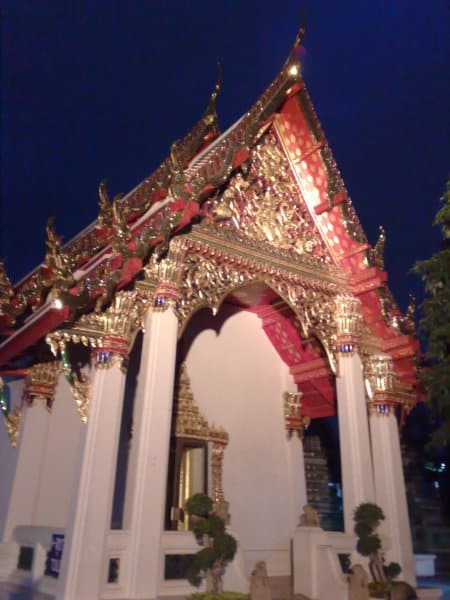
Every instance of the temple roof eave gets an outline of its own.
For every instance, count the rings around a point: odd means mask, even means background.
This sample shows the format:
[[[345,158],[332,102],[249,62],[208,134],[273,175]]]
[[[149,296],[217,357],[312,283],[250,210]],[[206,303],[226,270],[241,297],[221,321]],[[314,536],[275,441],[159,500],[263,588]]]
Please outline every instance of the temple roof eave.
[[[146,179],[120,200],[103,198],[103,214],[60,249],[62,254],[73,267],[67,280],[59,279],[59,287],[53,285],[52,297],[61,299],[65,305],[59,312],[50,301],[49,291],[52,286],[36,289],[49,271],[47,260],[15,287],[16,296],[36,310],[11,337],[0,344],[0,364],[6,363],[35,343],[41,330],[58,327],[66,320],[91,308],[100,299],[107,303],[115,291],[130,282],[141,270],[149,254],[157,248],[166,251],[171,237],[179,235],[200,212],[200,206],[211,193],[228,181],[230,174],[248,160],[251,149],[277,117],[274,124],[300,188],[308,173],[308,161],[315,157],[324,168],[325,180],[322,196],[309,203],[308,207],[334,259],[333,269],[300,261],[294,266],[290,257],[283,258],[278,252],[276,260],[288,270],[301,271],[303,275],[333,282],[340,287],[351,290],[366,304],[369,291],[386,286],[386,275],[380,267],[367,261],[368,245],[303,82],[295,45],[279,74],[250,109],[224,133],[219,136],[214,101],[187,137],[172,144],[170,156]],[[297,148],[292,132],[286,129],[288,121],[302,118],[310,136],[309,148]],[[382,328],[387,341],[397,338],[403,333],[387,325],[373,333],[378,335]],[[385,318],[382,299],[378,302],[371,300],[380,321]],[[230,242],[222,238],[214,242],[227,246]],[[196,237],[206,236],[194,229],[190,235]],[[334,236],[333,244],[328,241],[329,230]],[[408,342],[410,355],[415,345]]]

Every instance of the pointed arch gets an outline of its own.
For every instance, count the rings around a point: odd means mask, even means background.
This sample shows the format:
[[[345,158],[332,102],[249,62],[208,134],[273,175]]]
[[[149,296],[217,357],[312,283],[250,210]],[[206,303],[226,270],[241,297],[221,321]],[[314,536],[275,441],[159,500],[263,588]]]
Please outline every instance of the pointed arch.
[[[216,314],[226,297],[240,289],[253,284],[263,284],[269,288],[289,306],[297,317],[302,336],[307,337],[313,335],[318,338],[326,353],[332,372],[336,375],[336,359],[334,351],[335,339],[335,297],[339,291],[337,284],[330,281],[309,278],[300,272],[266,261],[264,257],[258,258],[245,256],[236,250],[218,248],[186,237],[177,239],[177,250],[173,256],[183,257],[178,267],[178,273],[180,289],[180,300],[177,309],[181,335],[187,323],[194,313],[203,308],[208,307]]]

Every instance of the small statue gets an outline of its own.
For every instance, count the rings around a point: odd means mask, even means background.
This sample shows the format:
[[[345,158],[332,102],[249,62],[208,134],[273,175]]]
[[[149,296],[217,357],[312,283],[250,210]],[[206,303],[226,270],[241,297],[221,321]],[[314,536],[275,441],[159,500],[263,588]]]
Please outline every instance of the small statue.
[[[107,190],[106,183],[106,179],[100,182],[98,188],[99,200],[98,204],[99,208],[99,212],[98,216],[97,221],[99,227],[110,227],[113,219],[113,210],[109,195]]]
[[[45,264],[51,271],[51,277],[45,283],[45,285],[52,285],[55,290],[67,290],[75,283],[73,277],[69,258],[62,249],[62,236],[57,235],[55,230],[54,217],[50,217],[47,222],[46,227],[47,239],[45,243],[47,248],[45,256]]]
[[[405,315],[401,319],[401,326],[402,332],[406,334],[415,335],[415,321],[416,305],[416,301],[414,296],[410,294],[408,306]]]
[[[321,525],[320,521],[320,517],[317,511],[314,507],[309,504],[305,504],[303,508],[303,512],[300,517],[299,526],[310,527],[320,527]]]
[[[266,564],[263,560],[256,563],[254,570],[251,572],[250,593],[251,600],[272,600],[272,595],[270,587]]]
[[[122,204],[122,195],[118,194],[114,198],[112,202],[113,224],[115,229],[115,233],[112,245],[113,250],[117,253],[127,255],[129,252],[127,244],[130,242],[132,236],[128,222],[128,208]]]
[[[357,564],[352,567],[348,576],[349,593],[348,600],[370,600],[369,589],[369,577],[366,571],[362,565]]]
[[[377,241],[374,247],[369,250],[369,258],[371,266],[376,266],[383,270],[384,270],[384,251],[386,240],[386,234],[384,228],[381,226],[379,226],[379,236]]]
[[[9,304],[11,300],[14,296],[14,290],[10,280],[6,272],[4,262],[0,259],[0,307],[4,303]],[[1,308],[0,313],[1,315]]]

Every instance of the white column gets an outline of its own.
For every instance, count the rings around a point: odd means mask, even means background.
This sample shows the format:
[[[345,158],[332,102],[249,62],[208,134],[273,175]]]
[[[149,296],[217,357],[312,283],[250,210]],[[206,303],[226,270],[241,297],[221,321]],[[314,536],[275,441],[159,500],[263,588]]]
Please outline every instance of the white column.
[[[388,354],[378,353],[369,357],[367,374],[368,382],[368,402],[370,414],[370,425],[375,483],[376,502],[383,510],[385,517],[380,526],[380,533],[390,540],[385,544],[388,561],[398,562],[402,568],[400,578],[415,586],[416,580],[408,511],[397,421],[395,415],[395,409],[399,401],[395,389],[395,375],[392,358]]]
[[[294,434],[287,442],[288,464],[288,468],[290,476],[291,493],[290,494],[292,521],[292,529],[294,530],[298,525],[300,516],[303,511],[303,507],[307,504],[306,481],[304,460],[303,441],[302,437]]]
[[[362,365],[357,352],[338,353],[338,366],[339,374],[336,381],[339,428],[340,449],[343,497],[344,527],[346,533],[352,533],[354,525],[353,516],[354,509],[362,502],[374,502],[375,497],[369,433]]]
[[[24,421],[20,433],[17,451],[18,456],[6,520],[3,535],[3,540],[7,541],[11,539],[15,527],[19,525],[34,525],[42,473],[43,464],[47,443],[48,432],[51,416],[41,402],[35,402],[34,406],[24,407],[21,414]]]
[[[67,528],[63,553],[61,571],[58,582],[57,598],[67,600],[99,600],[101,587],[106,578],[106,567],[104,555],[106,536],[110,528],[110,524],[118,444],[125,380],[125,375],[116,364],[109,368],[96,370],[93,379],[93,386],[85,435],[80,446],[79,471],[76,480],[69,520]]]
[[[293,381],[290,373],[285,372],[285,379],[284,386],[287,391],[283,393],[283,401],[284,421],[286,433],[286,446],[290,493],[289,495],[292,527],[293,531],[297,528],[300,516],[303,512],[303,508],[307,503],[307,490],[304,457],[303,439],[304,433],[310,423],[310,419],[302,414],[302,405],[301,401],[302,393],[298,391],[297,384]]]
[[[378,414],[374,411],[370,417],[370,425],[375,481],[376,503],[382,508],[386,518],[380,526],[380,533],[390,537],[390,548],[387,554],[387,562],[394,561],[399,563],[402,568],[400,579],[406,581],[415,588],[416,583],[415,570],[407,503],[397,422],[394,414]]]
[[[164,524],[168,465],[177,342],[177,319],[170,305],[166,310],[146,313],[145,330],[138,384],[135,401],[133,446],[125,506],[125,522],[130,534],[128,556],[128,573],[126,587],[127,597],[138,598],[156,598],[163,571],[161,541]]]

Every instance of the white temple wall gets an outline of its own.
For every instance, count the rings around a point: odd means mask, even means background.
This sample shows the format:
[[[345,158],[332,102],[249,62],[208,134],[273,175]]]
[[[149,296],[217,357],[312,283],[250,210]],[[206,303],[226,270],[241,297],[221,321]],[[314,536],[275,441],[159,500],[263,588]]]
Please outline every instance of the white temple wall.
[[[201,412],[209,423],[224,427],[231,439],[225,451],[223,483],[225,497],[230,503],[231,529],[238,539],[249,568],[256,560],[267,559],[270,575],[284,574],[289,555],[289,539],[297,523],[301,507],[293,507],[291,500],[293,484],[290,465],[292,458],[284,424],[282,393],[293,385],[287,367],[281,360],[264,332],[257,316],[247,311],[236,312],[232,307],[224,307],[219,316],[222,325],[217,333],[211,326],[217,327],[215,321],[204,312],[198,315],[195,327],[200,329],[198,319],[202,319],[204,328],[195,338],[189,350],[186,361],[194,398]],[[229,317],[223,322],[223,312]]]
[[[14,448],[10,443],[2,414],[0,416],[2,422],[0,425],[0,479],[1,483],[0,488],[0,540],[2,539],[14,478],[18,455],[18,447]],[[20,407],[23,387],[23,380],[17,380],[8,384],[11,396],[11,408]]]
[[[76,405],[65,378],[61,375],[58,382],[56,394],[49,423],[47,439],[42,467],[40,484],[37,497],[35,517],[33,525],[60,527],[65,527],[67,523],[78,458],[78,449],[84,434],[85,426],[77,412]]]
[[[70,500],[73,490],[78,449],[83,433],[83,424],[77,413],[75,403],[65,379],[61,376],[59,380],[51,413],[49,413],[42,401],[34,401],[33,406],[22,406],[22,420],[17,448],[10,446],[5,426],[0,428],[1,483],[0,490],[0,534],[3,539],[9,539],[16,526],[48,526],[63,529],[67,523]],[[24,380],[9,383],[12,407],[20,406]]]

